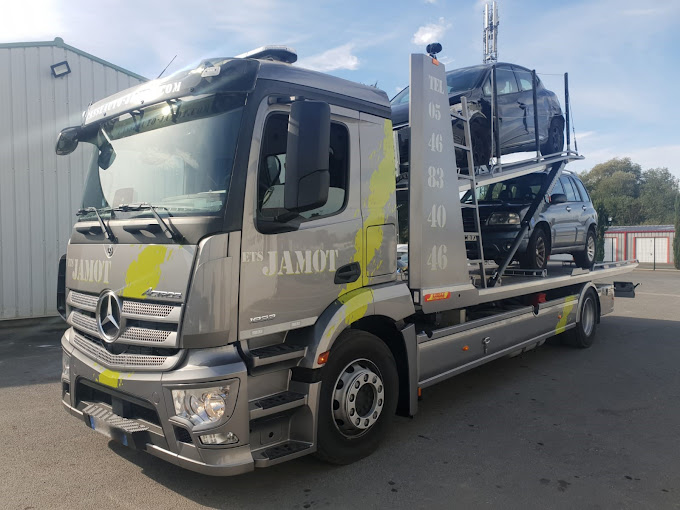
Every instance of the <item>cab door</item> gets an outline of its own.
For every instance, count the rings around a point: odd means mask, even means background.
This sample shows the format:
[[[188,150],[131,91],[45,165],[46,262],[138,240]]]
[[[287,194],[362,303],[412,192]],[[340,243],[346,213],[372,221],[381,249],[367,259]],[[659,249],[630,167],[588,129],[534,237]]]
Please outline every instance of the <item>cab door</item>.
[[[336,283],[336,273],[354,262],[357,257],[357,238],[361,244],[362,219],[360,211],[359,113],[352,110],[331,106],[331,139],[329,155],[330,187],[327,203],[317,209],[301,213],[296,219],[289,221],[282,217],[286,162],[286,151],[289,105],[269,104],[265,99],[261,104],[256,118],[246,186],[241,252],[239,319],[239,339],[245,339],[266,336],[314,324],[323,310],[337,298],[344,285]]]

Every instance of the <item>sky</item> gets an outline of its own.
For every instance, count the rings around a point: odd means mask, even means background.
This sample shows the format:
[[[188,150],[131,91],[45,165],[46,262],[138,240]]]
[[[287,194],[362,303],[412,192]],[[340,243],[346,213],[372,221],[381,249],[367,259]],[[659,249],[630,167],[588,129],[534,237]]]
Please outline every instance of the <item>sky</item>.
[[[300,65],[362,83],[376,84],[391,97],[409,83],[409,53],[423,52],[427,43],[437,41],[444,45],[440,58],[448,70],[482,62],[482,27],[484,0],[395,0],[391,1],[325,0],[266,0],[216,1],[138,0],[134,2],[67,0],[24,0],[5,3],[0,21],[0,42],[42,41],[62,37],[66,43],[149,78],[155,78],[176,54],[167,74],[186,68],[205,58],[236,55],[267,44],[284,44],[297,50]],[[666,167],[680,178],[680,102],[668,95],[680,91],[680,0],[588,0],[584,1],[522,0],[499,0],[498,60],[536,69],[545,85],[563,98],[563,72],[568,71],[577,148],[587,159],[569,164],[572,170],[582,171],[613,157],[629,157],[644,168]]]

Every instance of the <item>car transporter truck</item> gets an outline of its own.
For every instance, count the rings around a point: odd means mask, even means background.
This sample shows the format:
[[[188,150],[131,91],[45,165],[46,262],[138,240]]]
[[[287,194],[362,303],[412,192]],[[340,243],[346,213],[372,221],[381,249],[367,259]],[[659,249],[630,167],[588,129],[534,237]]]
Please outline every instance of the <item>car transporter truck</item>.
[[[60,131],[57,154],[71,154],[80,143],[96,148],[66,255],[60,261],[58,308],[70,326],[63,335],[62,396],[63,407],[92,429],[179,466],[210,475],[234,475],[313,453],[332,463],[350,463],[374,451],[396,414],[415,416],[421,389],[492,360],[531,349],[558,333],[580,348],[591,345],[600,317],[613,310],[615,292],[634,296],[631,284],[594,283],[633,270],[635,261],[595,265],[590,269],[553,265],[540,272],[507,268],[511,256],[498,266],[466,258],[466,242],[482,243],[477,214],[477,233],[464,232],[461,214],[460,192],[534,171],[550,175],[522,222],[521,236],[534,227],[540,200],[550,192],[566,163],[581,157],[569,150],[503,166],[463,172],[457,169],[454,150],[466,150],[473,170],[468,122],[465,143],[453,145],[451,115],[468,115],[449,111],[443,66],[433,55],[413,54],[410,63],[409,239],[407,271],[397,267],[398,228],[395,183],[399,167],[388,97],[382,90],[293,66],[297,56],[285,47],[265,47],[240,57],[206,60],[196,68],[136,86],[88,106],[81,125]]]

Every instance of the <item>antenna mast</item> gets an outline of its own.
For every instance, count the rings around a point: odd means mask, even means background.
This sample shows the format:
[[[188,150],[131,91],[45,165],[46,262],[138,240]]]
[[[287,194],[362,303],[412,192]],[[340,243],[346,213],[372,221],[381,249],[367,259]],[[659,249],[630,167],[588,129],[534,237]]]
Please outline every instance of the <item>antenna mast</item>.
[[[489,2],[485,4],[484,12],[483,47],[484,52],[483,59],[483,63],[495,63],[498,58],[497,41],[499,20],[496,0],[490,6]]]

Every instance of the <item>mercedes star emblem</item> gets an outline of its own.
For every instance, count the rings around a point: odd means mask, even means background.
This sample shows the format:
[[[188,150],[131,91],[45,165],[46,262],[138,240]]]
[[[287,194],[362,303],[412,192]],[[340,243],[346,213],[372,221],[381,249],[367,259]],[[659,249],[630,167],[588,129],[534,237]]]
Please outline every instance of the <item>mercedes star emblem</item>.
[[[122,308],[121,303],[117,295],[112,290],[106,290],[100,296],[97,304],[96,315],[96,319],[99,332],[103,340],[110,343],[114,342],[119,336],[124,326],[124,319],[122,316]]]

